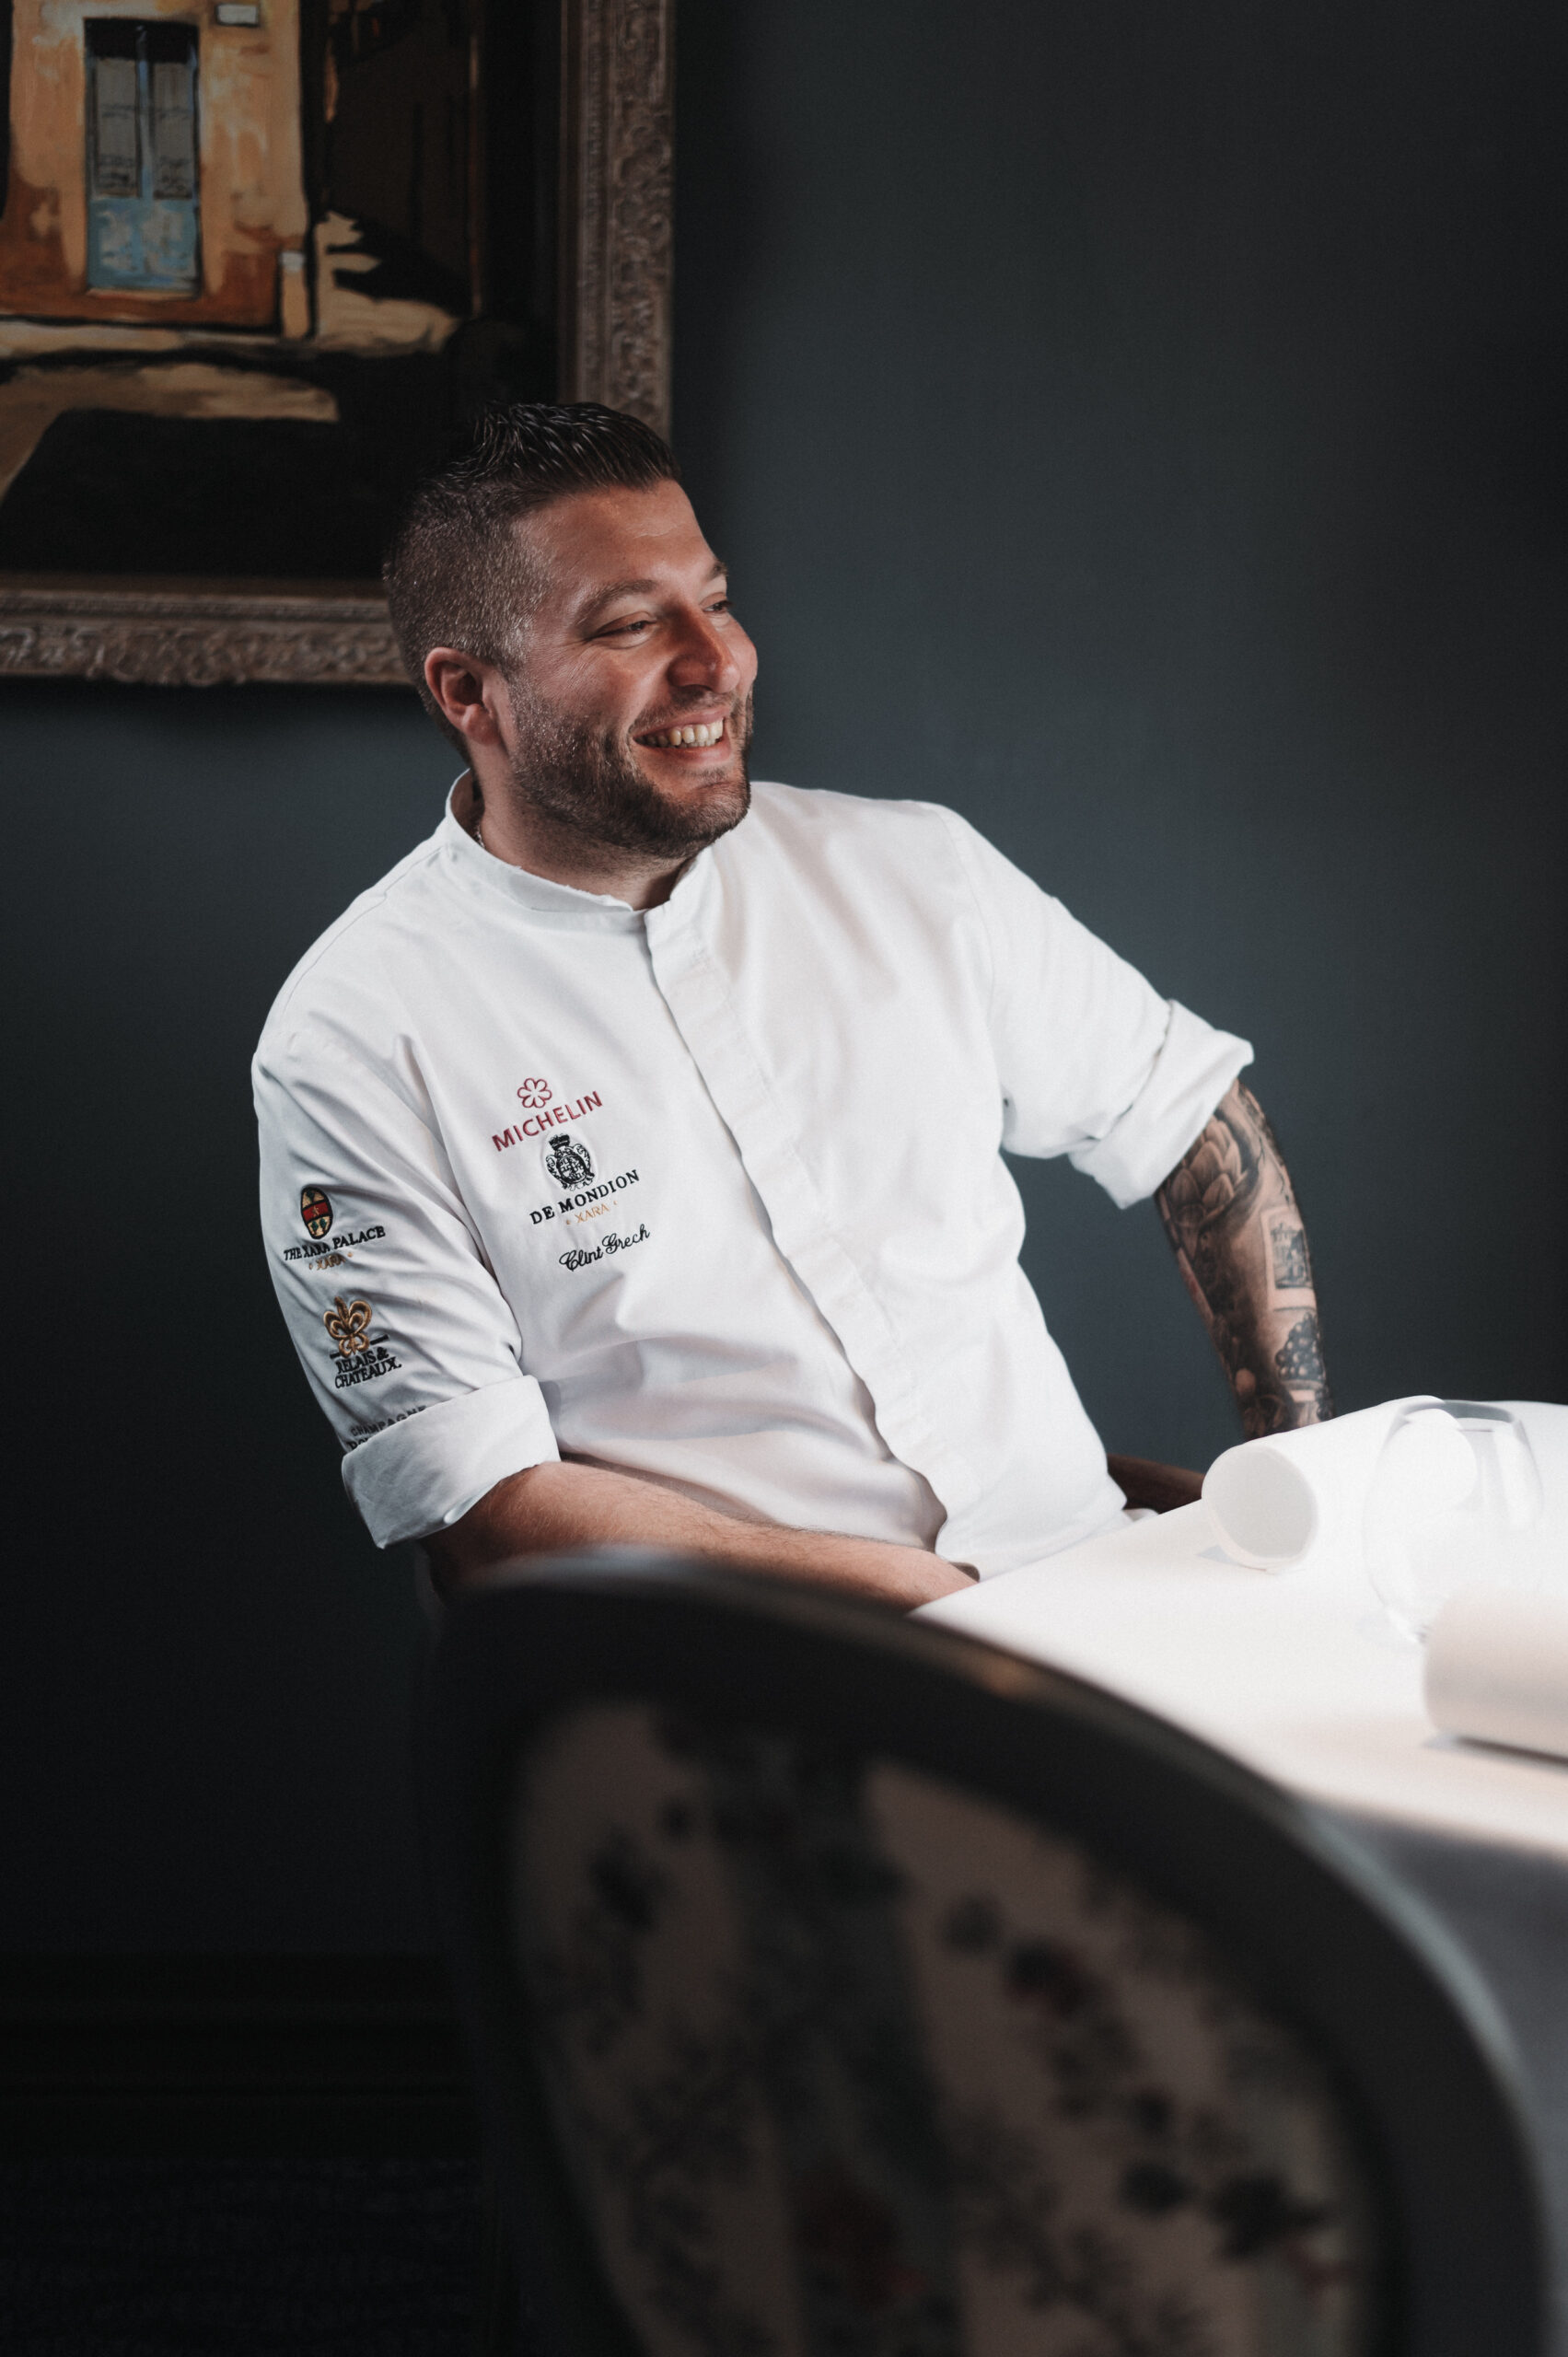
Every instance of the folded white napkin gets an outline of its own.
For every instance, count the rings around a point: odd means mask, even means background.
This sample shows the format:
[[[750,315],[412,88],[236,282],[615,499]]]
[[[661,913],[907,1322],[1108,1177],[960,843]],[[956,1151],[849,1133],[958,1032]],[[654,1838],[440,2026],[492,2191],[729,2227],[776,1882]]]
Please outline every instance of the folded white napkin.
[[[1272,1571],[1294,1568],[1327,1547],[1342,1543],[1359,1544],[1361,1516],[1378,1456],[1397,1411],[1414,1403],[1435,1404],[1434,1395],[1413,1395],[1314,1425],[1244,1443],[1221,1454],[1205,1476],[1202,1493],[1227,1552],[1241,1562]]]
[[[1568,1596],[1474,1586],[1453,1596],[1434,1620],[1425,1645],[1424,1686],[1427,1712],[1439,1729],[1470,1738],[1568,1757]]]

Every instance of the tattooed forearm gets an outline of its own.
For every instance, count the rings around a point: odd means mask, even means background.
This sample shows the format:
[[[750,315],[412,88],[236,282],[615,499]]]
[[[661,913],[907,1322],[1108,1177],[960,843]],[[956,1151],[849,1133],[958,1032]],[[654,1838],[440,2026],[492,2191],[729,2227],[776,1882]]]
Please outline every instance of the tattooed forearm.
[[[1183,1275],[1227,1372],[1249,1437],[1325,1419],[1332,1415],[1307,1237],[1287,1170],[1262,1110],[1246,1086],[1234,1083],[1201,1136],[1155,1198]]]

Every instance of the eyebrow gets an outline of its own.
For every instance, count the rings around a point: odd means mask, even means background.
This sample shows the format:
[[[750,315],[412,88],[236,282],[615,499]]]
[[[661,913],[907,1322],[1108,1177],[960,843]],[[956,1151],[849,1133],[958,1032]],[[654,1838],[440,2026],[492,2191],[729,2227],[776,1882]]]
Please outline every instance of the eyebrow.
[[[652,577],[629,579],[609,585],[596,591],[578,610],[578,620],[586,620],[620,598],[655,596],[667,585]],[[709,586],[714,580],[727,579],[729,567],[723,560],[715,558],[711,570],[705,577],[703,586]]]

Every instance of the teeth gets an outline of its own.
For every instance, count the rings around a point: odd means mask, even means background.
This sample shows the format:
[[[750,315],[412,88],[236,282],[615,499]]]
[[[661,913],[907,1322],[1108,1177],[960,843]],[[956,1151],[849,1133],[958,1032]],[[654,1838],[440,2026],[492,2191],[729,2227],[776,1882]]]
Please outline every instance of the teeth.
[[[644,740],[655,748],[705,747],[718,743],[725,735],[725,722],[722,718],[712,723],[687,726],[665,732],[651,735]]]

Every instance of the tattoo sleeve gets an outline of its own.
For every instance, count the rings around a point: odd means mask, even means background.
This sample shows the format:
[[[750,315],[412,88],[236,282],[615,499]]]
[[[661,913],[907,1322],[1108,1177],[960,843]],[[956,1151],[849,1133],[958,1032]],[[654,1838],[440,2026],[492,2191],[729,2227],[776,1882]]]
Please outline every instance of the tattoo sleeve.
[[[1307,1241],[1291,1180],[1265,1116],[1249,1089],[1236,1082],[1196,1142],[1155,1197],[1181,1272],[1227,1373],[1249,1437],[1325,1420],[1334,1413],[1326,1375]]]

